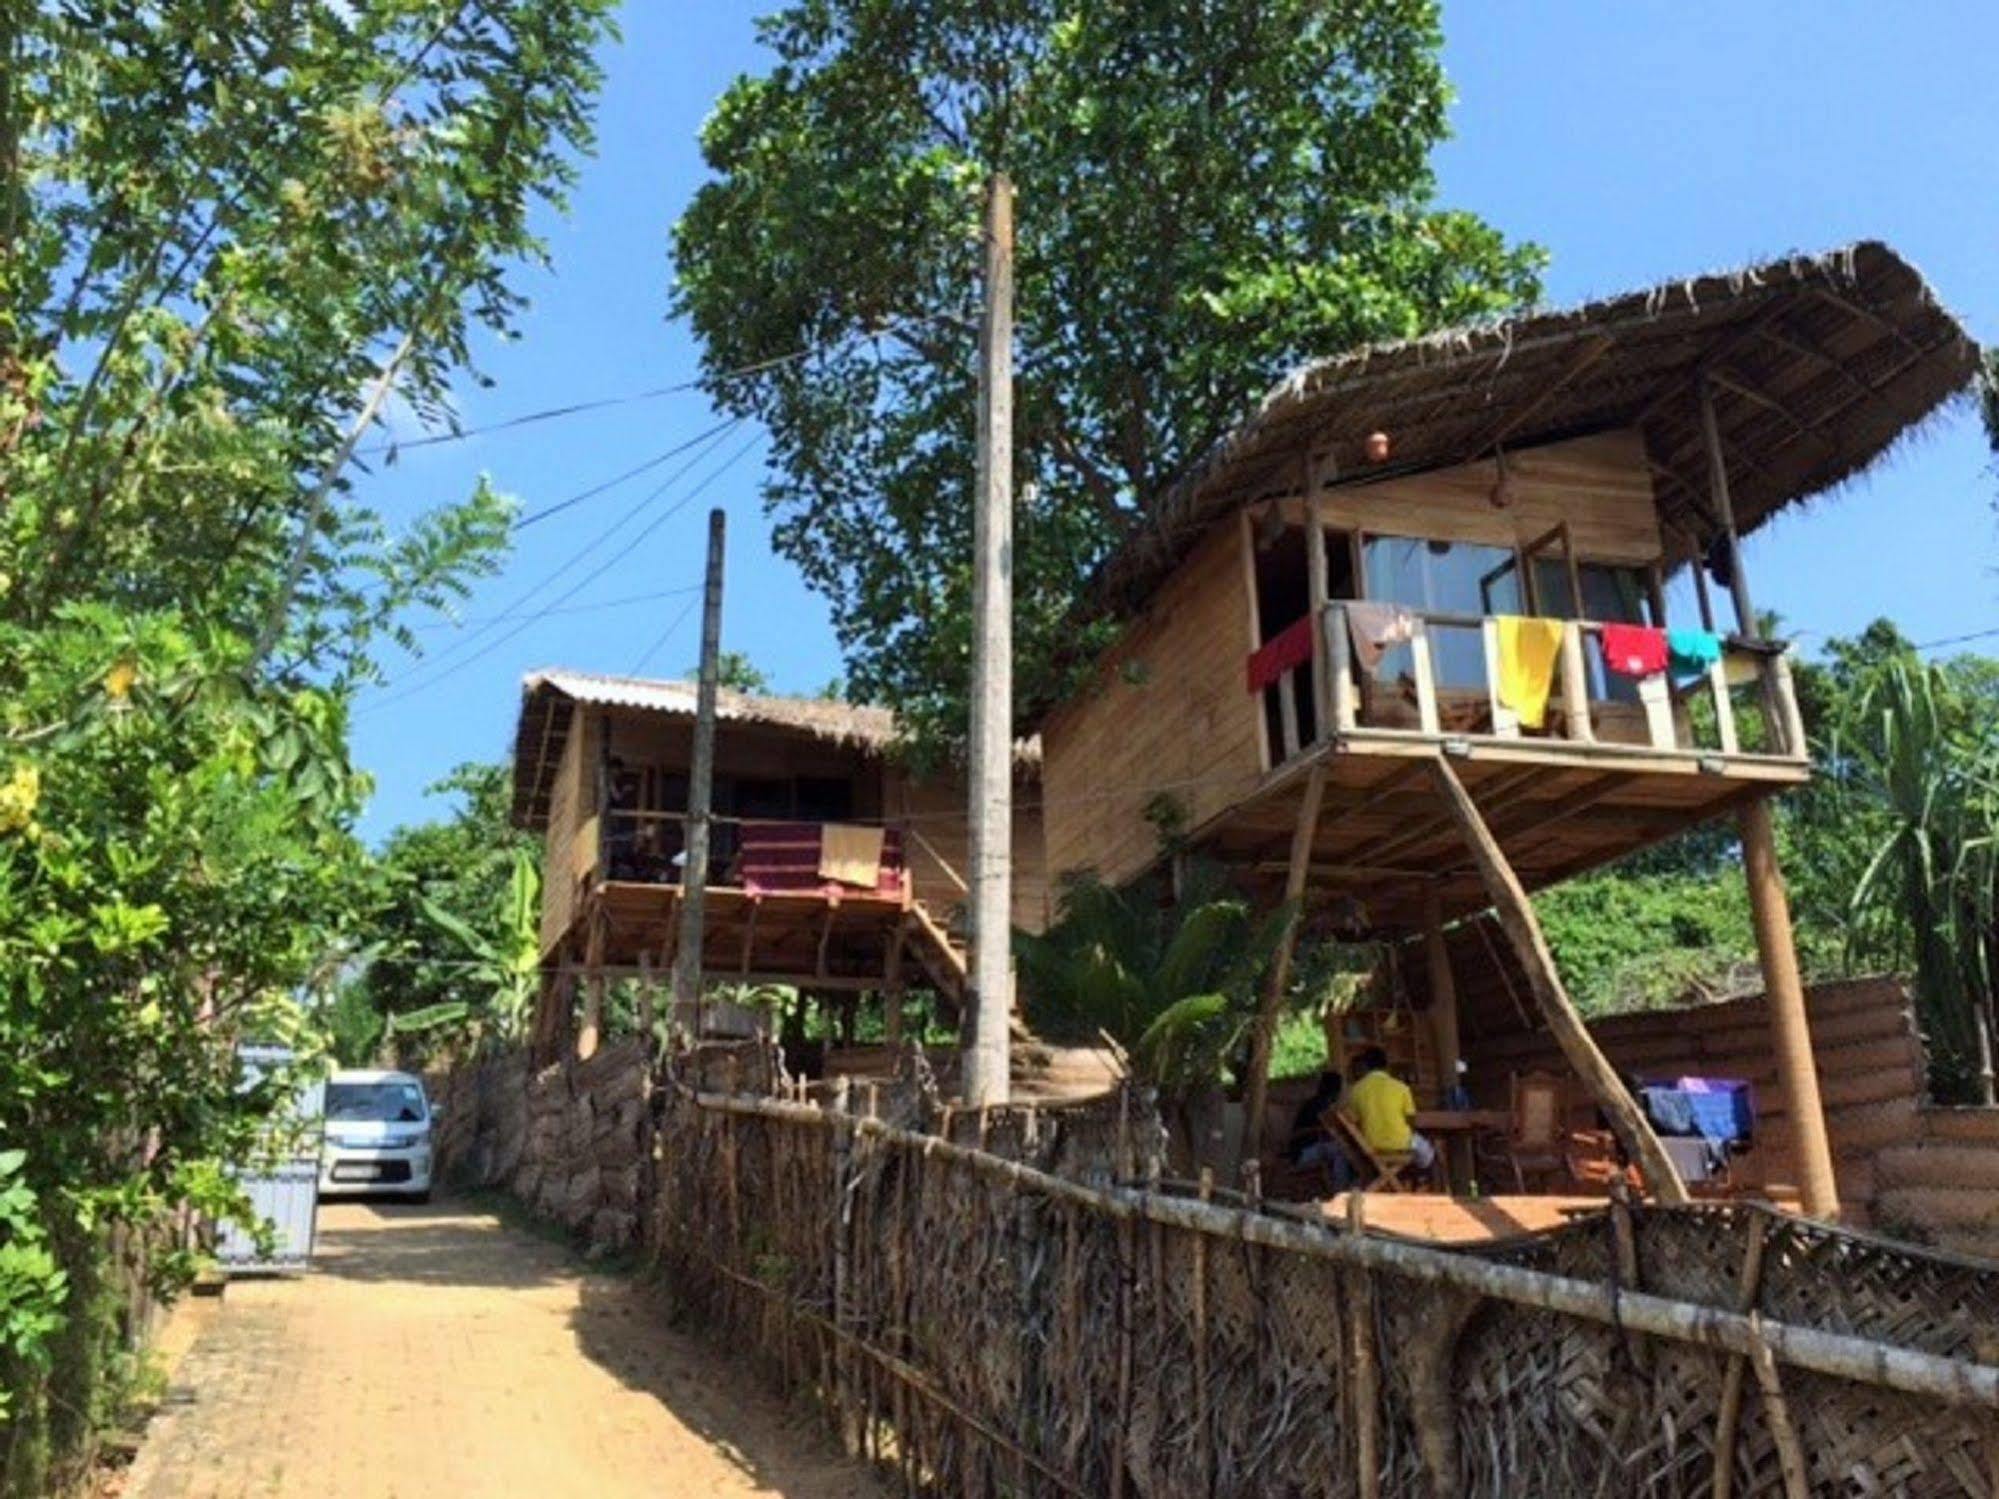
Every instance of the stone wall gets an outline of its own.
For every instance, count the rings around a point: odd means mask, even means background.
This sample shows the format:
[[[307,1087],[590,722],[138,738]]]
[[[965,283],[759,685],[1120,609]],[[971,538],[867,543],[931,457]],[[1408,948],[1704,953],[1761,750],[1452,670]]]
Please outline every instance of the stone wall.
[[[607,1045],[587,1061],[566,1060],[531,1074],[524,1056],[514,1052],[456,1068],[430,1080],[431,1095],[444,1111],[437,1142],[437,1170],[448,1185],[505,1189],[539,1218],[561,1225],[597,1252],[620,1252],[638,1244],[641,1208],[649,1187],[643,1174],[651,1134],[648,1116],[650,1081],[644,1048],[635,1037]]]

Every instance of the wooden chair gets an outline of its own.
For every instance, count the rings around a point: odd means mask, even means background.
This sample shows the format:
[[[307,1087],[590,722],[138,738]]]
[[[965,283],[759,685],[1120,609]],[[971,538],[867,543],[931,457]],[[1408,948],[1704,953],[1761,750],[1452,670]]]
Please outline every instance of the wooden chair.
[[[1363,1179],[1359,1190],[1409,1193],[1415,1189],[1402,1180],[1402,1173],[1410,1168],[1414,1160],[1412,1152],[1378,1152],[1371,1147],[1354,1121],[1336,1106],[1322,1115],[1322,1123],[1359,1171]]]
[[[1510,1126],[1504,1140],[1505,1157],[1515,1179],[1517,1192],[1526,1193],[1526,1176],[1566,1176],[1570,1171],[1566,1153],[1567,1135],[1561,1079],[1549,1073],[1531,1072],[1513,1075],[1510,1081]]]

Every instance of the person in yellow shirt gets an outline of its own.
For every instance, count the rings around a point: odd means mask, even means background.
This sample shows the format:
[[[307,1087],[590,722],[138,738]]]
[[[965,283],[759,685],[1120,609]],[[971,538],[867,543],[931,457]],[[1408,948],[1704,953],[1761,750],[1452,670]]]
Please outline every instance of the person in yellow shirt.
[[[1378,1046],[1370,1046],[1356,1060],[1356,1078],[1348,1091],[1345,1109],[1371,1150],[1383,1156],[1407,1154],[1418,1171],[1428,1173],[1435,1161],[1435,1148],[1411,1123],[1417,1107],[1409,1086],[1389,1072],[1386,1052]]]

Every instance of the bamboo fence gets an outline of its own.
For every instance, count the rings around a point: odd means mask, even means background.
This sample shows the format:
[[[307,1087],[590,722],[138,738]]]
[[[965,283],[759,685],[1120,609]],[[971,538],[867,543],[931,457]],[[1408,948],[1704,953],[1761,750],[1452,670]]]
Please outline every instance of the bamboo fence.
[[[883,1090],[835,1085],[810,1101],[775,1068],[763,1070],[770,1092],[704,1091],[713,1078],[672,1065],[662,1092],[652,1244],[677,1298],[823,1409],[845,1444],[917,1493],[986,1496],[1784,1495],[1999,1494],[1999,1270],[1747,1206],[1615,1210],[1562,1231],[1463,1252],[1356,1231],[1252,1198],[1160,1180],[1157,1120],[1130,1094],[1090,1110],[949,1111],[921,1076]]]

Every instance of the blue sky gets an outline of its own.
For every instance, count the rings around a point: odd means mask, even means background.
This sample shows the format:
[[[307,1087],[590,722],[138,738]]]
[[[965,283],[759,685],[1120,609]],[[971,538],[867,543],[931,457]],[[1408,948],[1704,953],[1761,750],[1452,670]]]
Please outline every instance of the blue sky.
[[[1437,157],[1443,199],[1550,248],[1549,301],[1566,303],[1688,273],[1875,236],[1896,245],[1981,340],[1999,340],[1999,91],[1990,87],[1989,59],[1999,50],[1999,7],[1982,0],[1937,0],[1920,8],[1762,0],[1746,5],[1543,0],[1534,6],[1446,0],[1446,65],[1458,92],[1454,138]],[[365,834],[441,811],[423,790],[458,761],[506,755],[523,672],[541,664],[671,676],[694,661],[699,623],[688,589],[698,582],[708,506],[724,505],[732,526],[724,645],[747,652],[784,690],[812,692],[840,671],[826,609],[770,551],[758,495],[763,445],[751,428],[729,432],[524,532],[503,574],[481,585],[460,626],[424,621],[425,660],[392,660],[390,684],[363,697],[354,726],[357,760],[379,779]],[[461,402],[468,428],[542,408],[670,386],[694,374],[697,354],[684,329],[668,322],[668,227],[703,175],[695,135],[714,99],[734,74],[763,66],[752,35],[753,5],[637,3],[626,7],[623,42],[608,50],[599,142],[568,216],[547,225],[556,268],[524,282],[534,301],[515,342],[482,350],[482,370],[496,382]],[[1767,526],[1748,546],[1758,607],[1778,609],[1807,646],[1888,613],[1920,642],[1999,626],[1999,482],[1974,415],[1966,409],[1846,491]],[[697,394],[678,394],[404,453],[394,468],[360,479],[360,494],[395,521],[464,495],[482,472],[532,512],[707,434],[717,418]],[[669,491],[587,552],[611,524],[676,473]],[[510,616],[556,609],[531,624]]]

